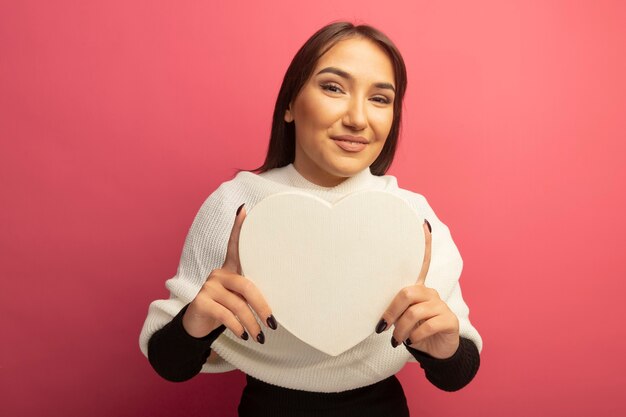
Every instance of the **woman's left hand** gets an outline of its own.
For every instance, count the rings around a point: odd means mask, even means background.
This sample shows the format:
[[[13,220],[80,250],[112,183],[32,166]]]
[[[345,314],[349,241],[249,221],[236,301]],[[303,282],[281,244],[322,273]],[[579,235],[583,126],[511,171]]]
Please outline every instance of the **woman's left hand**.
[[[425,279],[429,269],[431,253],[431,233],[430,226],[426,220],[424,226],[426,244],[423,264],[416,284],[404,288],[398,293],[385,312],[375,331],[380,333],[390,326],[394,325],[391,343],[394,348],[403,342],[408,346],[436,358],[443,359],[451,357],[456,351],[459,345],[459,322],[457,317],[440,297],[437,291],[424,285]]]

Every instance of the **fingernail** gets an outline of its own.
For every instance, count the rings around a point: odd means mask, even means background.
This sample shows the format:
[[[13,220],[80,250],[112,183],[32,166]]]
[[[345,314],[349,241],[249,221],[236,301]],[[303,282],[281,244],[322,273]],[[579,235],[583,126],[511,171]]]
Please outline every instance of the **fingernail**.
[[[376,327],[376,333],[380,334],[381,333],[387,328],[387,322],[383,319],[381,319],[378,323]]]
[[[399,344],[393,336],[391,339],[391,344],[393,348],[396,348]]]
[[[404,342],[405,346],[406,344],[407,346],[412,344],[412,340],[411,342],[410,338],[407,338]]]
[[[263,332],[261,331],[257,336],[256,338],[257,340],[260,344],[264,344],[265,340],[265,337]]]
[[[277,323],[273,315],[271,315],[267,318],[266,322],[268,326],[269,327],[274,330],[278,329],[277,328]]]
[[[241,210],[245,204],[244,202],[243,204],[239,206],[236,212],[236,216],[238,216]]]
[[[241,336],[242,339],[247,341],[249,338],[249,336],[247,332],[245,331],[244,331]]]
[[[432,233],[432,228],[429,222],[427,222],[429,221],[425,219],[424,221],[426,224],[428,228],[430,233]]]

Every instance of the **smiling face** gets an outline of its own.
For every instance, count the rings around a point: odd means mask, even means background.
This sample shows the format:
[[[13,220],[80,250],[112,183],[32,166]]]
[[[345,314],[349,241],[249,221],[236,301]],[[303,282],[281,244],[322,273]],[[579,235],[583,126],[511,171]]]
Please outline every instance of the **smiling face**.
[[[327,187],[335,186],[371,165],[379,155],[390,131],[393,120],[393,104],[395,96],[394,71],[391,61],[383,49],[368,39],[355,37],[340,41],[327,51],[318,61],[313,72],[285,113],[285,121],[295,123],[296,140],[294,166],[300,174],[313,183]]]

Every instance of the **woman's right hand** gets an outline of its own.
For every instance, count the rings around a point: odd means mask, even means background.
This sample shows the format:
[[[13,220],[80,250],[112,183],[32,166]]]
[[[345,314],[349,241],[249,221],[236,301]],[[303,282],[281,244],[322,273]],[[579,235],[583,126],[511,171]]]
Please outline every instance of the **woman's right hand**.
[[[229,238],[225,260],[221,268],[213,270],[209,275],[198,294],[190,304],[183,317],[183,326],[190,336],[199,338],[205,336],[223,324],[235,334],[247,341],[250,333],[261,345],[265,340],[265,336],[251,309],[253,309],[261,319],[265,319],[267,326],[273,329],[277,329],[277,323],[265,299],[253,282],[242,276],[238,249],[241,226],[246,216],[246,212],[242,205],[238,210]]]

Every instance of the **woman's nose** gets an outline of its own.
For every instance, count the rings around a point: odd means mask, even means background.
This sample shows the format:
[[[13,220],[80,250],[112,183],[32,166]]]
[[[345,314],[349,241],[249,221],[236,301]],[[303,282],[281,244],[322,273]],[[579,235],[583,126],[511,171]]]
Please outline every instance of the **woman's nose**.
[[[367,126],[367,117],[365,107],[362,100],[357,98],[352,98],[349,102],[345,113],[342,121],[344,125],[349,127],[355,130],[364,130]]]

